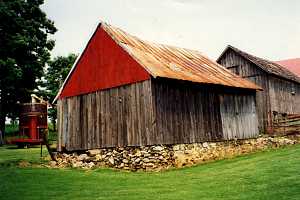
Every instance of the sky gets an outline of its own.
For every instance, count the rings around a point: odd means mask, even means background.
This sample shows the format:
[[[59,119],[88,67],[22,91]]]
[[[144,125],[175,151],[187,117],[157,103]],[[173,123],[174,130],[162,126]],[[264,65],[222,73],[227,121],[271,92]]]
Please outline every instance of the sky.
[[[197,50],[213,59],[217,59],[226,46],[229,44],[254,55],[271,60],[279,60],[291,58],[300,57],[300,0],[294,0],[175,0],[112,0],[108,1],[92,0],[46,0],[42,8],[49,18],[55,22],[55,25],[58,29],[57,33],[50,37],[56,41],[56,46],[52,52],[52,56],[65,56],[72,52],[78,54],[81,52],[96,26],[100,21],[104,21],[144,40]]]

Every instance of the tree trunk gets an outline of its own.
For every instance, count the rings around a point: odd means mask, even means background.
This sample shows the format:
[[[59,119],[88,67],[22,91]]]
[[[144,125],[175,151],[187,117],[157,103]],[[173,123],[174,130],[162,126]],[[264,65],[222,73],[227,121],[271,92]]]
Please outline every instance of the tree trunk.
[[[0,131],[1,129],[2,133],[5,133],[5,124],[6,114],[2,111],[0,109]]]
[[[0,110],[0,146],[4,144],[5,127],[5,123],[6,115],[3,111],[4,110]],[[0,107],[1,109],[1,104]]]
[[[43,141],[47,148],[48,152],[50,156],[53,161],[56,161],[56,158],[51,148],[50,147],[49,140],[48,142],[47,132],[43,132],[42,137],[43,135]]]

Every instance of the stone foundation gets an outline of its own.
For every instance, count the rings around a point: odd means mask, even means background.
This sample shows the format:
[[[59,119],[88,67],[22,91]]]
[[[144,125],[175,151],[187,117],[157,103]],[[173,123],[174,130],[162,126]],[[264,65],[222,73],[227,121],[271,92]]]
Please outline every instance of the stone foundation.
[[[142,147],[124,147],[88,150],[88,151],[81,153],[73,153],[69,154],[65,153],[57,153],[56,156],[57,161],[52,161],[48,164],[52,167],[65,167],[84,168],[88,169],[96,167],[107,167],[135,171],[139,170],[148,171],[158,171],[174,167],[178,168],[186,166],[190,166],[208,161],[229,158],[244,154],[271,148],[276,148],[288,145],[299,143],[299,136],[294,136],[293,138],[281,137],[262,137],[254,139],[218,142],[209,142],[189,144],[165,145],[158,145]]]

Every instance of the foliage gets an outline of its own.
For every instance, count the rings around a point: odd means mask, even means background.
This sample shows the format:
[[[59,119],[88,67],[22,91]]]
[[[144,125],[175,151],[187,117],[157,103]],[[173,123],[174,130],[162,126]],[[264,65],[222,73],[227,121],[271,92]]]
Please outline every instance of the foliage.
[[[55,142],[56,142],[57,138],[57,129],[56,131],[54,130],[55,128],[52,123],[49,123],[48,126],[48,142],[52,143]]]
[[[16,102],[25,102],[30,99],[30,95],[37,87],[37,79],[41,78],[43,74],[43,68],[50,57],[50,50],[52,50],[54,46],[54,41],[48,38],[48,34],[54,34],[56,31],[53,21],[49,20],[44,12],[39,7],[45,2],[42,0],[1,0],[0,3],[0,82],[0,129],[5,130],[5,117],[9,116],[15,119],[17,111]]]
[[[48,61],[48,65],[44,79],[45,79],[43,83],[41,83],[41,88],[44,88],[40,92],[41,95],[50,102],[52,102],[57,94],[60,87],[67,76],[71,68],[77,57],[75,54],[69,54],[69,55],[65,57],[61,56],[57,57],[52,60]],[[57,116],[57,110],[55,106],[54,106],[48,110],[48,115],[53,124],[53,128],[55,131],[55,124]]]
[[[82,170],[35,168],[19,168],[11,166],[0,168],[0,189],[0,195],[6,199],[108,199],[204,199],[208,200],[221,199],[230,199],[234,200],[239,199],[270,199],[274,200],[285,199],[299,199],[300,195],[300,174],[299,170],[300,166],[300,145],[263,152],[227,160],[220,161],[183,169],[156,173],[138,172],[126,172],[114,170],[104,169],[91,170],[87,171]],[[24,152],[19,150],[8,150],[3,147],[0,151],[0,163],[7,163],[13,159],[26,157]],[[39,154],[38,149],[32,149],[32,152],[26,149],[26,154],[36,161]]]
[[[6,128],[5,127],[6,134],[4,135],[8,136],[15,135],[17,132],[18,134],[19,128],[18,124],[6,124],[5,126]]]

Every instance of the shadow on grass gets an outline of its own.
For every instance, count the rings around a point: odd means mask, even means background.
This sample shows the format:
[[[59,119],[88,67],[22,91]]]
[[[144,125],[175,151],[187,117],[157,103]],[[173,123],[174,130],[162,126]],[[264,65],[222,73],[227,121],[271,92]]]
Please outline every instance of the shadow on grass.
[[[0,164],[0,168],[6,168],[19,166],[17,165],[23,160],[14,160],[12,161],[1,161]]]
[[[20,149],[16,146],[7,146],[2,149]]]
[[[9,145],[1,148],[4,149],[12,149],[16,150],[21,149],[19,150],[24,149],[36,149],[41,147],[39,145],[29,146],[25,148],[21,148],[14,145]],[[44,145],[43,146],[44,148]]]
[[[39,167],[37,168],[43,167],[43,165],[48,163],[48,161],[43,158],[39,159],[41,160],[33,161],[29,161],[22,159],[15,160],[9,161],[0,161],[0,169],[11,168],[23,168],[32,167],[34,168]]]

